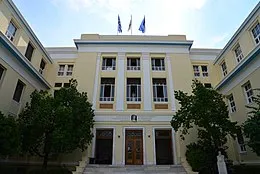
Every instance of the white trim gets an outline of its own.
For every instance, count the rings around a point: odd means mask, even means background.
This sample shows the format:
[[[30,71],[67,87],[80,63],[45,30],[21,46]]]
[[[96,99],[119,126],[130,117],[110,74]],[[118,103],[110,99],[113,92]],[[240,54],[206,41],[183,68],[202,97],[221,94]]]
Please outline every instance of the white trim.
[[[87,45],[79,45],[78,48],[78,52],[95,52],[118,53],[136,53],[140,52],[151,53],[166,53],[185,54],[189,54],[189,46],[178,46],[158,45],[154,45],[150,46],[144,45],[119,45],[121,44],[110,46],[112,45],[91,45],[85,44]]]
[[[132,112],[128,114],[130,115],[123,115],[125,116],[119,115],[112,115],[98,116],[96,114],[94,118],[95,122],[128,122],[130,121],[129,117]],[[172,115],[166,116],[154,116],[144,115],[142,116],[138,115],[138,121],[149,122],[170,122],[172,118]]]
[[[244,61],[246,61],[248,57],[243,59],[241,62],[232,72],[225,76],[225,77],[215,88],[219,90],[222,94],[226,95],[229,91],[239,84],[246,78],[256,70],[259,68],[260,68],[260,55],[259,55],[253,59],[247,67],[242,70],[244,71],[241,71],[229,82],[225,85],[219,89],[217,88],[232,74],[233,74],[234,71],[242,65]],[[252,53],[255,52],[254,50]],[[259,46],[258,49],[260,49]]]
[[[100,65],[101,53],[98,53],[97,55],[96,70],[95,76],[94,87],[93,96],[92,103],[92,107],[95,111],[96,107],[97,94],[98,88],[99,77],[100,67],[99,69]]]
[[[119,111],[123,111],[124,109],[125,89],[125,57],[125,53],[118,53],[117,70],[117,77],[116,84],[118,88],[117,87],[116,96],[116,110]]]
[[[75,52],[75,55],[74,53],[62,54],[58,54],[50,53],[50,57],[53,59],[57,59],[55,60],[59,59],[63,60],[64,59],[73,59],[78,58],[78,56]]]
[[[151,111],[152,109],[152,104],[153,98],[152,100],[151,85],[151,79],[150,68],[151,66],[150,57],[148,53],[142,53],[142,58],[143,80],[143,87],[144,95],[143,93],[144,109],[146,111]]]
[[[126,139],[125,136],[125,132],[127,129],[130,130],[142,130],[143,134],[143,165],[146,165],[147,164],[146,159],[146,145],[145,141],[146,135],[145,127],[141,127],[141,126],[139,127],[123,127],[123,141],[122,145],[123,143],[122,158],[122,165],[125,165],[125,143]]]
[[[112,157],[112,165],[115,165],[115,147],[116,131],[116,127],[114,126],[94,126],[93,131],[92,147],[92,152],[91,154],[93,158],[95,158],[96,138],[96,130],[99,129],[112,129],[113,131],[113,142]]]
[[[166,56],[168,67],[168,74],[169,90],[170,90],[169,94],[168,94],[171,101],[171,109],[172,111],[176,111],[175,99],[174,88],[173,81],[173,77],[171,65],[170,55],[167,52]]]
[[[155,132],[156,128],[158,130],[171,130],[172,138],[171,136],[172,140],[172,147],[173,153],[172,151],[173,155],[173,163],[174,165],[178,165],[177,160],[176,147],[176,143],[175,132],[173,128],[171,127],[153,127],[153,144],[154,160],[154,165],[158,165],[156,163],[156,148],[155,143],[156,145],[155,139],[156,137]]]

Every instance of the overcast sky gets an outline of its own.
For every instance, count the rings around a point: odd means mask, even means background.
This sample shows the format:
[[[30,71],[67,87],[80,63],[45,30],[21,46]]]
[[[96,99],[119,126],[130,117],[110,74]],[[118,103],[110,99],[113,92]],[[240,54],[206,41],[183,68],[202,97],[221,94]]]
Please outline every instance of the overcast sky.
[[[107,34],[112,35],[117,34],[117,15],[120,15],[123,32],[122,34],[126,35],[131,33],[127,31],[131,14],[133,17],[133,35],[142,35],[138,29],[145,14],[146,22],[146,31],[145,35],[157,35],[180,34],[186,35],[188,40],[194,40],[193,47],[200,48],[223,48],[224,46],[259,1],[257,0],[13,0],[16,5],[32,28],[44,46],[74,46],[73,39],[80,38],[81,34],[86,33]]]

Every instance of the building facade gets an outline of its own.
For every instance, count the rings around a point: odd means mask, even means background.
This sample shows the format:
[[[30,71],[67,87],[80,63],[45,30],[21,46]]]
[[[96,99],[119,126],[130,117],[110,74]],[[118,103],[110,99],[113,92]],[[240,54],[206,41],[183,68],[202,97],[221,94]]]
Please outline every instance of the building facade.
[[[29,98],[30,93],[35,90],[48,90],[52,92],[68,85],[71,78],[78,80],[78,91],[87,92],[89,100],[95,110],[95,125],[93,129],[94,136],[92,143],[86,152],[82,153],[76,152],[65,159],[69,162],[81,161],[79,166],[83,167],[87,163],[122,165],[159,165],[163,164],[174,165],[185,164],[186,145],[196,140],[197,134],[195,129],[186,137],[185,141],[181,140],[178,133],[173,130],[170,124],[173,115],[180,107],[174,96],[174,90],[181,90],[191,94],[192,80],[197,79],[207,87],[216,89],[227,97],[226,101],[230,109],[230,119],[241,124],[248,118],[245,105],[252,104],[253,88],[260,88],[260,58],[259,54],[260,30],[260,4],[257,5],[231,39],[223,49],[192,49],[193,41],[187,40],[185,35],[149,36],[104,35],[92,34],[82,34],[80,39],[74,39],[75,47],[60,47],[44,48],[11,0],[0,0],[0,110],[6,114],[17,116]],[[236,140],[229,139],[229,156],[235,163],[259,163],[260,159],[245,144],[246,140],[241,133]]]

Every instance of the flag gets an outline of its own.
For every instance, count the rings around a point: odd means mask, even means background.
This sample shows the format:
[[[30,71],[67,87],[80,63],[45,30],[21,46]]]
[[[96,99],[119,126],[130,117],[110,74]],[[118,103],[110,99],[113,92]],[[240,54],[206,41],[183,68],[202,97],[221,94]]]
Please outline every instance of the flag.
[[[131,16],[130,22],[129,25],[128,30],[129,32],[131,28],[132,30],[132,14]]]
[[[145,29],[146,31],[145,26],[145,15],[144,18],[142,22],[141,23],[140,28],[139,26],[139,31],[142,31],[140,32],[145,33]]]
[[[122,28],[120,18],[118,14],[118,27],[117,31],[120,33],[122,33]]]

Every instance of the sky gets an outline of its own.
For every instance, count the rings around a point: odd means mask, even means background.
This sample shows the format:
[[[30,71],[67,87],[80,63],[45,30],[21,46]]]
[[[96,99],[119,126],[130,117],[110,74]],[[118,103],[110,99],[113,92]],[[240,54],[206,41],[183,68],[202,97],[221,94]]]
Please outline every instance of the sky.
[[[146,31],[145,35],[160,35],[177,34],[186,35],[188,40],[194,40],[193,48],[223,48],[228,41],[260,0],[13,0],[20,11],[44,46],[49,47],[57,47],[75,46],[72,39],[79,39],[81,34],[94,34],[117,35],[117,17],[120,16],[123,31],[122,35],[129,35],[132,33],[127,31],[131,16],[132,14],[132,29],[133,35],[143,35],[138,29],[144,17],[146,22]]]

